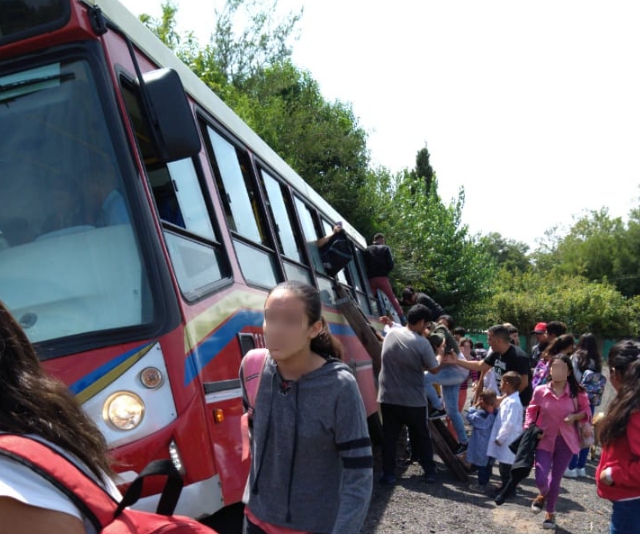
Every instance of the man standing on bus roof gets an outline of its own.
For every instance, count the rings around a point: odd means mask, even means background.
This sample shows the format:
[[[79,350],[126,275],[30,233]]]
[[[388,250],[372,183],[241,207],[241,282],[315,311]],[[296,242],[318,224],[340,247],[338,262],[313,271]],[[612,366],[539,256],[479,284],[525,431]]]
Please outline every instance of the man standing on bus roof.
[[[388,276],[394,266],[394,262],[390,247],[385,244],[385,236],[381,233],[376,233],[373,238],[373,243],[365,250],[364,257],[368,280],[374,297],[376,296],[378,290],[382,291],[387,297],[401,319],[404,319],[404,312],[393,291]]]

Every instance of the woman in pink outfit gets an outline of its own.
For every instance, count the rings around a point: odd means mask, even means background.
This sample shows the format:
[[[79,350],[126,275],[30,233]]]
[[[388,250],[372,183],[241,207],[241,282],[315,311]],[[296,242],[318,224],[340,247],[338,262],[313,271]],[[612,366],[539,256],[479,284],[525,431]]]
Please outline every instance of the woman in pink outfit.
[[[533,500],[532,507],[533,512],[540,512],[546,506],[546,514],[542,528],[555,530],[555,507],[559,493],[562,477],[574,454],[580,450],[579,439],[576,422],[591,418],[591,412],[588,397],[585,390],[576,382],[570,357],[565,354],[556,354],[549,361],[551,382],[535,388],[532,400],[526,411],[525,428],[535,423],[543,432],[536,451],[535,478],[540,495]]]

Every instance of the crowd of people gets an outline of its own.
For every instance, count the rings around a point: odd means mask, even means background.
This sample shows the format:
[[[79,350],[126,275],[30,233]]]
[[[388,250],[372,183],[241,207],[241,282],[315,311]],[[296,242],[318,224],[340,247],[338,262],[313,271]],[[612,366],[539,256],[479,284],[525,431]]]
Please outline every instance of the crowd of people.
[[[454,452],[464,456],[468,465],[477,470],[477,481],[470,486],[472,490],[492,495],[499,506],[514,494],[521,476],[513,477],[514,463],[523,448],[530,449],[528,472],[535,466],[535,483],[539,493],[530,506],[534,513],[545,511],[543,529],[556,529],[556,506],[563,477],[585,477],[589,443],[593,436],[592,418],[602,398],[606,380],[602,372],[602,361],[595,336],[587,332],[576,341],[562,321],[538,322],[531,333],[537,338],[529,356],[521,349],[518,329],[510,323],[494,325],[487,330],[488,353],[481,343],[471,350],[473,343],[462,327],[454,328],[454,319],[427,295],[408,287],[403,290],[400,301],[409,308],[407,315],[400,314],[401,325],[384,316],[386,336],[383,343],[379,394],[378,398],[383,416],[383,472],[379,483],[386,485],[396,484],[396,445],[402,425],[407,425],[411,450],[408,462],[417,461],[423,466],[426,483],[436,483],[432,446],[423,444],[430,441],[427,419],[447,416],[458,444]],[[598,494],[614,501],[611,534],[640,533],[640,443],[638,431],[640,400],[640,343],[629,340],[616,344],[608,354],[611,383],[618,393],[609,410],[601,439],[604,448],[596,476]],[[472,430],[469,438],[462,416],[470,381],[474,392],[465,418]],[[498,464],[499,486],[490,486],[492,466]],[[534,435],[533,442],[522,438]]]
[[[430,310],[425,305],[415,304],[409,309],[405,328],[382,317],[387,334],[383,342],[379,400],[384,421],[383,472],[379,482],[386,486],[396,483],[395,468],[396,443],[402,423],[407,425],[412,449],[419,442],[413,437],[428,435],[427,419],[449,416],[458,444],[455,454],[464,455],[467,465],[477,471],[477,482],[470,484],[471,490],[492,496],[498,506],[515,494],[517,483],[510,485],[520,437],[532,426],[537,432],[531,467],[535,467],[535,484],[540,494],[530,503],[533,513],[544,512],[543,529],[556,529],[556,506],[563,477],[585,477],[589,434],[594,429],[588,424],[601,400],[606,380],[602,373],[602,361],[595,336],[587,332],[576,341],[563,322],[537,323],[534,332],[538,342],[530,358],[518,345],[517,329],[511,324],[499,324],[487,329],[489,353],[482,353],[482,343],[475,348],[480,352],[456,350],[446,344],[448,328],[454,320],[445,314],[432,323]],[[596,480],[599,495],[614,500],[611,533],[640,533],[638,522],[630,523],[632,514],[640,513],[640,478],[631,483],[629,473],[640,474],[640,442],[633,442],[638,436],[636,412],[640,406],[640,395],[636,373],[640,372],[640,344],[630,340],[616,344],[609,353],[611,384],[618,391],[625,383],[626,405],[622,407],[619,394],[611,404],[610,413],[624,421],[624,425],[601,435],[603,453]],[[411,457],[423,466],[427,483],[435,482],[432,448],[421,444]],[[470,382],[474,391],[465,417],[472,431],[469,439],[464,425],[459,420],[467,392],[460,396],[461,384]],[[472,345],[463,328],[454,329],[459,347]],[[491,486],[492,467],[498,463],[499,485]],[[612,491],[610,487],[614,480],[625,487]],[[619,457],[624,459],[624,472],[616,463]],[[421,415],[408,418],[400,415],[409,412]],[[424,384],[423,392],[418,390],[421,376]],[[434,389],[440,384],[441,396]],[[461,369],[468,374],[456,375]]]
[[[534,329],[538,341],[531,358],[518,347],[517,329],[511,324],[496,324],[487,330],[489,350],[474,344],[444,311],[433,317],[433,300],[407,287],[400,300],[409,305],[402,325],[385,318],[378,399],[383,420],[382,471],[379,483],[390,486],[397,482],[397,445],[402,425],[408,427],[412,459],[420,463],[427,484],[439,482],[427,418],[449,418],[458,444],[455,451],[478,470],[473,490],[494,495],[497,506],[513,495],[521,478],[515,475],[516,464],[520,470],[521,448],[535,452],[535,483],[540,493],[531,504],[533,512],[545,511],[543,528],[556,528],[556,506],[563,476],[584,476],[586,426],[601,398],[602,363],[592,334],[581,335],[576,346],[562,322],[539,323]],[[272,288],[264,305],[264,332],[266,348],[248,352],[240,370],[251,463],[245,491],[245,534],[359,533],[367,513],[373,486],[373,456],[364,406],[355,378],[344,362],[344,349],[328,330],[318,289],[301,282],[289,281]],[[115,499],[119,499],[104,439],[64,385],[46,375],[20,325],[0,302],[0,433],[28,435],[62,453]],[[640,533],[640,342],[627,340],[617,343],[608,354],[610,384],[617,391],[599,430],[602,452],[596,475],[597,494],[612,501],[611,534]],[[64,492],[9,456],[0,457],[0,513],[13,532],[94,532],[86,514]],[[465,415],[472,432],[469,437],[462,415],[468,391],[472,391],[471,406]],[[491,486],[492,470],[497,462],[499,485]],[[246,367],[259,362],[258,373]],[[461,394],[463,382],[471,387]]]

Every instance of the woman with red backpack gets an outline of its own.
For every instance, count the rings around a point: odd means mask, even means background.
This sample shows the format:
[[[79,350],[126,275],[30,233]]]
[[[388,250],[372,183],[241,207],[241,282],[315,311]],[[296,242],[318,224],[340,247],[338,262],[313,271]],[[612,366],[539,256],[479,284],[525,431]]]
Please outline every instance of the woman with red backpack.
[[[95,425],[82,410],[66,386],[45,373],[26,335],[4,305],[0,304],[0,436],[13,435],[28,436],[63,455],[104,488],[118,501],[121,497],[111,478],[113,474],[108,458],[105,440]],[[4,525],[10,525],[12,533],[47,534],[82,534],[95,531],[88,517],[66,494],[29,467],[8,456],[0,456],[0,516]]]

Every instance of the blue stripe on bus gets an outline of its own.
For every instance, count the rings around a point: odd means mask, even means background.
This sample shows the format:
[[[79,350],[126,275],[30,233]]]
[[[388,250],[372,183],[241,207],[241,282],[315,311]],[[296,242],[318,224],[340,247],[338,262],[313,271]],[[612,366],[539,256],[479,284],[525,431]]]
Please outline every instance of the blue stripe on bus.
[[[244,309],[239,311],[208,337],[195,349],[188,354],[185,363],[185,386],[191,383],[199,374],[219,353],[225,347],[247,326],[260,327],[263,323],[263,311]],[[356,336],[355,331],[348,325],[329,323],[329,327],[332,334],[340,336]]]
[[[224,348],[247,326],[260,327],[263,323],[263,311],[244,309],[239,311],[235,314],[208,337],[204,339],[202,343],[188,354],[185,364],[185,385],[188,385],[219,353]]]
[[[333,335],[346,336],[356,336],[355,332],[349,325],[330,323],[329,328]]]
[[[145,346],[145,343],[107,362],[69,386],[69,388],[75,396],[114,369],[119,365],[138,352]]]

